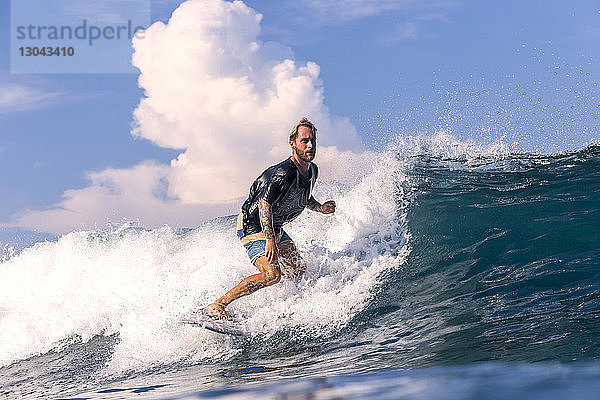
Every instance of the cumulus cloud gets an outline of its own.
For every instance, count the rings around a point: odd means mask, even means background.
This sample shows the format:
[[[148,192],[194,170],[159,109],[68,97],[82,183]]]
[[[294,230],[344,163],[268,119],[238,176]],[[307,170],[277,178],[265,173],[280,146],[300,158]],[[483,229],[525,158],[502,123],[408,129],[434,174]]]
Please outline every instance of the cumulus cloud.
[[[144,226],[160,226],[166,222],[176,226],[192,226],[203,222],[205,214],[218,215],[233,212],[227,205],[183,205],[175,199],[169,198],[165,192],[165,181],[169,167],[152,162],[146,162],[129,169],[109,169],[99,172],[93,172],[86,174],[92,185],[82,189],[67,190],[63,196],[63,200],[60,204],[40,210],[25,211],[18,218],[18,225],[43,231],[61,234],[77,229],[92,229],[96,227],[102,227],[107,223],[119,224],[123,222],[143,222]]]
[[[156,22],[147,29],[143,38],[134,40],[133,65],[140,69],[139,85],[146,92],[134,112],[134,136],[146,139],[161,147],[182,150],[168,166],[147,162],[129,169],[104,171],[90,174],[91,187],[65,192],[64,201],[45,210],[32,210],[17,217],[20,225],[60,233],[79,227],[81,222],[88,224],[124,218],[137,219],[145,226],[155,226],[163,223],[191,225],[226,212],[235,212],[246,195],[250,183],[264,168],[290,155],[287,137],[290,128],[304,115],[316,124],[319,130],[318,139],[321,153],[316,153],[322,178],[344,180],[348,171],[340,170],[337,155],[356,156],[362,151],[361,141],[349,119],[331,115],[324,103],[324,92],[317,63],[294,61],[292,50],[274,42],[259,41],[261,15],[240,1],[228,2],[220,0],[190,0],[177,7],[167,24]]]
[[[144,39],[134,40],[133,64],[142,71],[139,81],[147,94],[134,113],[137,124],[134,134],[152,141],[162,147],[187,149],[171,163],[169,175],[169,194],[185,203],[217,203],[234,201],[240,198],[250,182],[265,165],[277,162],[288,154],[287,134],[293,124],[306,115],[319,126],[319,144],[326,146],[336,145],[344,149],[355,149],[361,146],[356,131],[347,119],[331,117],[323,102],[323,89],[319,76],[319,66],[312,62],[300,64],[291,59],[291,51],[275,43],[262,43],[258,40],[261,16],[241,2],[187,1],[176,10],[168,24],[156,23],[147,30]]]
[[[42,107],[49,104],[50,100],[54,99],[59,96],[59,93],[43,91],[19,84],[6,84],[0,87],[0,113],[16,112],[30,110]]]

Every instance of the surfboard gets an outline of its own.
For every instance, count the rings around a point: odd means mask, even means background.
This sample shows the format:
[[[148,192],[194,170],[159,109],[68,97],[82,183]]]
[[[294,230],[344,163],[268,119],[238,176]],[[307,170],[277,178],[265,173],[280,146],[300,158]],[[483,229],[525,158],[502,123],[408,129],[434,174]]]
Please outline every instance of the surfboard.
[[[190,314],[182,318],[181,321],[184,324],[201,327],[213,332],[235,336],[244,336],[248,333],[240,326],[239,322],[233,321],[214,319],[202,312],[198,312],[196,313]]]

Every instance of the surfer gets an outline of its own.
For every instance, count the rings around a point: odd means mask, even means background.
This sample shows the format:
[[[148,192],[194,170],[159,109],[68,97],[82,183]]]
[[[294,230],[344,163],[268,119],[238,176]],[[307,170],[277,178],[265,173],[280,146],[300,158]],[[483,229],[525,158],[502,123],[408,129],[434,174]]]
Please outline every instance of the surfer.
[[[300,277],[305,271],[306,267],[293,241],[281,227],[299,216],[305,208],[325,214],[335,213],[336,203],[331,200],[321,204],[311,194],[318,175],[318,167],[313,163],[316,153],[316,142],[317,128],[305,117],[290,131],[289,142],[292,152],[291,157],[266,169],[251,185],[248,198],[242,205],[237,224],[237,234],[251,261],[260,272],[246,278],[220,298],[205,308],[205,312],[214,318],[231,320],[231,316],[225,309],[232,301],[261,289],[279,282],[282,274],[281,265],[294,277]]]

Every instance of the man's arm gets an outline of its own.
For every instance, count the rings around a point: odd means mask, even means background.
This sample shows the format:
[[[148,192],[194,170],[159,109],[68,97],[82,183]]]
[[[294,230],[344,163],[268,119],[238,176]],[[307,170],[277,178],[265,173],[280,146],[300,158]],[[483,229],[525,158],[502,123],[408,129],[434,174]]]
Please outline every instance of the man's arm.
[[[331,200],[326,202],[322,204],[320,203],[311,195],[306,207],[313,211],[320,212],[324,214],[329,214],[335,212],[336,204],[335,202]]]
[[[272,215],[271,206],[268,202],[261,198],[258,205],[259,213],[259,217],[262,229],[262,231],[265,236],[266,241],[265,256],[268,262],[273,265],[276,265],[277,261],[277,248],[275,244],[275,233],[273,227],[273,219]]]
[[[260,224],[261,224],[262,230],[267,240],[275,239],[275,235],[273,225],[273,221],[271,207],[269,203],[263,199],[260,199],[258,204]]]

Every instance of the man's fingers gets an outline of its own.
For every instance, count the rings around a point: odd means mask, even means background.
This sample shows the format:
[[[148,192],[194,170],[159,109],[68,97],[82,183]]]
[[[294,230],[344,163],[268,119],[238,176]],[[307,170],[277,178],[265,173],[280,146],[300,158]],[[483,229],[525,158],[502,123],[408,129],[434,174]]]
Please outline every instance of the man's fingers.
[[[274,242],[268,239],[265,248],[265,257],[268,262],[274,266],[277,260],[277,250],[276,246]]]
[[[275,265],[277,261],[277,254],[276,250],[272,250],[268,249],[265,252],[265,256],[267,260],[270,264]]]
[[[336,205],[334,201],[331,201],[333,200],[325,202],[322,206],[322,212],[325,214],[329,214],[335,212]]]

